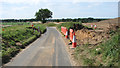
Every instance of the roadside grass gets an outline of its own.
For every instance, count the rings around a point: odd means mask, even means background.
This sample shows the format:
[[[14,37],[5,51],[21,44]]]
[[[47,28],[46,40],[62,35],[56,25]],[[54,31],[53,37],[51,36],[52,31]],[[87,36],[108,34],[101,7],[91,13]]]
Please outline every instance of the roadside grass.
[[[38,29],[39,26],[41,31],[43,34],[46,30],[46,25],[44,24],[34,24],[34,27]]]
[[[72,26],[75,24],[81,24],[81,22],[64,22],[66,23],[62,23],[58,25],[57,26],[58,30],[61,31],[61,26],[66,27],[69,31],[69,29],[74,27]]]
[[[50,27],[54,27],[58,24],[52,23],[45,23],[46,26]]]
[[[35,27],[37,28],[39,25],[41,32],[41,33],[39,32],[37,30],[33,30],[32,28],[31,25],[16,25],[9,27],[3,27],[4,29],[4,31],[2,31],[2,44],[0,46],[2,46],[2,53],[1,54],[3,55],[0,56],[2,59],[1,58],[0,60],[2,60],[3,65],[4,64],[8,62],[9,62],[9,60],[17,54],[20,50],[24,48],[32,42],[39,37],[40,37],[41,34],[42,33],[45,32],[46,28],[46,26],[42,24],[37,24]],[[31,27],[31,28],[27,28],[30,27]]]
[[[5,23],[0,23],[0,24],[5,25],[29,25],[31,23],[29,22],[3,22]]]
[[[111,66],[109,67],[115,66],[119,66],[120,62],[120,45],[119,47],[120,41],[119,42],[120,36],[120,28],[118,31],[113,34],[115,35],[112,35],[111,39],[107,40],[104,42],[96,46],[87,45],[86,43],[86,45],[82,45],[75,48],[75,54],[74,56],[76,60],[77,62],[78,60],[79,64],[90,66]]]

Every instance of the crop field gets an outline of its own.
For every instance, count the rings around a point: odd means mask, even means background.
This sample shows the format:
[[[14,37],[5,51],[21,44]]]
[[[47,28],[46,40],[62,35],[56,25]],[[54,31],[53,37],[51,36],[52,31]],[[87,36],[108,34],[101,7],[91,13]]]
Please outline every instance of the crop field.
[[[22,49],[24,48],[29,44],[39,37],[40,37],[41,33],[44,33],[46,29],[46,26],[42,24],[34,24],[34,27],[37,29],[38,29],[39,26],[40,28],[39,27],[40,32],[37,30],[34,30],[32,26],[30,25],[16,25],[8,27],[3,27],[1,33],[2,31],[1,35],[2,33],[2,45],[1,44],[0,46],[2,46],[2,54],[0,57],[2,57],[2,62],[5,63],[6,63],[13,57]],[[3,30],[4,28],[4,32]]]

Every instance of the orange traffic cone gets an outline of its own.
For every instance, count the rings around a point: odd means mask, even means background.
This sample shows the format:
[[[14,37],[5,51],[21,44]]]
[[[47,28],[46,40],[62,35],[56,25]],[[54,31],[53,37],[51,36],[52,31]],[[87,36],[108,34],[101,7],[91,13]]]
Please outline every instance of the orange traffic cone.
[[[95,23],[94,27],[96,30],[97,27]]]
[[[91,28],[93,28],[93,24],[91,24]]]
[[[72,46],[72,48],[75,48],[77,44],[76,45],[76,40],[75,31],[73,34]]]
[[[67,40],[68,36],[68,30],[66,30],[66,34],[65,37]]]

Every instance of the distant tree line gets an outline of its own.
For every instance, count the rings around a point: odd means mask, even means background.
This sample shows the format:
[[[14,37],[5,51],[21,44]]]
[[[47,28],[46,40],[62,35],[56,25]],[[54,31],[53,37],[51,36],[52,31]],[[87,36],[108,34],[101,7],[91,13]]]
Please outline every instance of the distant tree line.
[[[107,18],[105,19],[100,19],[88,18],[77,18],[73,19],[69,18],[65,19],[64,18],[62,19],[50,19],[46,21],[55,22],[80,22],[84,23],[91,22],[98,22],[103,20],[107,20]]]
[[[77,18],[73,19],[69,18],[65,19],[64,18],[62,19],[48,19],[45,21],[50,22],[80,22],[84,23],[91,22],[98,22],[103,20],[107,20],[107,18],[103,19],[99,19],[89,18]],[[41,20],[35,19],[1,19],[0,21],[4,23],[5,22],[28,22],[39,21]]]
[[[37,21],[39,20],[33,19],[3,19],[1,20],[0,21],[3,22],[28,22],[29,21],[30,22]]]

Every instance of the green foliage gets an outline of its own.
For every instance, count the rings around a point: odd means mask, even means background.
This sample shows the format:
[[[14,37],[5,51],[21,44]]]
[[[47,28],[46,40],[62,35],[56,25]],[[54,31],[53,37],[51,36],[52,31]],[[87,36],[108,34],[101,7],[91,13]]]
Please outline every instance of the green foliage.
[[[41,9],[43,8],[39,9],[38,13],[37,11],[35,15],[37,20],[41,20],[43,24],[44,23],[45,23],[47,18],[51,18],[52,16],[52,12],[51,11],[47,9]]]
[[[108,20],[106,19],[102,19],[98,18],[100,19],[97,18],[97,19],[89,17],[90,18],[73,18],[75,19],[70,18],[64,19],[66,18],[58,19],[50,19],[47,21],[54,22],[78,22],[87,23],[90,22],[88,23],[92,22],[90,23],[95,22],[97,22],[105,20]]]
[[[61,26],[66,27],[69,31],[69,29],[74,27],[72,26],[75,24],[82,24],[79,22],[64,22],[66,23],[62,23],[57,26],[57,27],[61,32]]]
[[[95,62],[95,59],[84,58],[83,61],[84,59],[84,64],[86,65],[93,66]]]
[[[6,51],[2,50],[2,63],[7,63],[11,58],[12,57],[13,57],[17,54],[19,50],[14,48],[8,48]]]
[[[111,36],[115,34],[116,32],[117,31],[110,30],[109,33]]]
[[[34,24],[35,28],[39,29],[37,28],[40,27],[39,30],[42,32],[40,33],[44,33],[46,30],[46,26],[43,24]]]
[[[101,45],[100,47],[103,49],[103,53],[102,51],[103,57],[101,58],[105,61],[103,62],[106,62],[106,64],[111,66],[111,64],[108,63],[112,63],[112,65],[112,66],[117,65],[118,65],[118,61],[119,63],[120,61],[117,60],[119,60],[120,48],[119,43],[120,45],[120,40],[119,42],[120,37],[120,33],[118,33],[112,37],[111,40],[109,40],[102,44]],[[106,60],[108,59],[110,59],[107,63]],[[116,65],[116,63],[117,63],[117,64]]]
[[[34,35],[34,36],[31,37],[23,42],[22,44],[26,46],[27,45],[37,38],[38,37]]]

